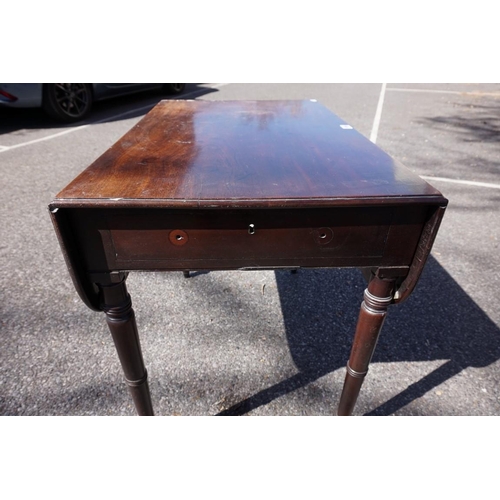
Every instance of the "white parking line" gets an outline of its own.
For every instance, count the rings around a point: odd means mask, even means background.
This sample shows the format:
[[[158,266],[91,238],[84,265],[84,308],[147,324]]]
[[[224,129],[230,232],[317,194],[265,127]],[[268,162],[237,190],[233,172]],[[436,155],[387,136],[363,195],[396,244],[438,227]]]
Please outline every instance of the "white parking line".
[[[48,140],[80,130],[88,127],[90,125],[83,125],[81,126],[67,129],[58,133],[47,136],[29,141],[4,148],[4,149],[0,150],[0,153],[21,147],[27,146],[36,143]]]
[[[408,92],[412,92],[433,93],[454,94],[462,94],[465,92],[455,91],[446,90],[430,89],[423,89],[407,88],[403,88],[389,87],[388,86],[387,91]]]
[[[470,181],[454,179],[438,177],[426,176],[420,176],[422,179],[432,181],[439,181],[460,184],[495,189],[500,189],[500,185],[498,184],[486,183],[482,182]]]
[[[386,86],[387,84],[383,82],[381,90],[374,120],[370,136],[370,142],[376,143],[377,136],[381,118],[383,105],[384,101]]]
[[[0,146],[0,153],[14,149],[49,140],[80,130],[87,128],[92,125],[110,121],[140,111],[153,108],[156,103],[152,103],[152,104],[133,109],[119,114],[104,118],[88,124],[66,129],[66,130],[40,138],[25,142],[16,144],[12,146]],[[195,95],[204,92],[204,90],[208,88],[213,89],[217,89],[222,86],[229,85],[229,83],[222,83],[213,85],[187,93],[182,95],[183,98],[189,96]]]
[[[404,92],[432,93],[445,94],[451,94],[469,96],[487,96],[500,97],[500,92],[489,92],[467,91],[453,91],[449,90],[427,89],[403,88],[389,87],[385,90],[389,91]]]

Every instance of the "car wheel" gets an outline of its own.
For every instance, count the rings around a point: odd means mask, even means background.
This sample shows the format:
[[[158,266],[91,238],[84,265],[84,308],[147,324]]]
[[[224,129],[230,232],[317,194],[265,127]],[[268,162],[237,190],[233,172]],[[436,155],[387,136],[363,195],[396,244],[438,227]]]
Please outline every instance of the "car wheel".
[[[89,113],[92,103],[92,93],[90,84],[78,83],[56,83],[52,84],[45,84],[43,94],[43,109],[53,118],[59,121],[66,122],[74,122],[82,119]]]
[[[167,83],[169,84],[164,84],[164,90],[170,94],[180,94],[184,91],[186,84],[184,83]]]

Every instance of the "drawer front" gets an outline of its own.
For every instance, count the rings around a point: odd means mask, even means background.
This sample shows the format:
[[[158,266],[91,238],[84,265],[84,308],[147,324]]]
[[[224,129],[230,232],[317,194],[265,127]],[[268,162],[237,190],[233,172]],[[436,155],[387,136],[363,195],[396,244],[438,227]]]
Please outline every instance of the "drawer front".
[[[396,208],[392,207],[346,208],[295,210],[201,210],[197,211],[169,210],[103,210],[85,219],[90,233],[99,232],[108,270],[160,269],[231,269],[269,267],[293,267],[374,266],[383,263],[388,242],[397,240],[398,227],[406,225],[405,218],[394,227],[394,221],[402,216],[395,217]],[[389,265],[408,265],[415,249],[402,252],[399,246],[399,261]],[[96,270],[104,265],[89,258],[89,268]],[[406,241],[418,229],[419,221],[416,229],[405,233]],[[418,240],[419,232],[415,237],[415,245]]]

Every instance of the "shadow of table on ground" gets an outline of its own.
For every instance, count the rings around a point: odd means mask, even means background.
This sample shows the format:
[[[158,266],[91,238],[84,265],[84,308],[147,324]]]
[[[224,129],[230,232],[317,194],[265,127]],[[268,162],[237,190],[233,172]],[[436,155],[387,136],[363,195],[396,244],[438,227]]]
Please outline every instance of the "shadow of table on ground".
[[[386,415],[394,413],[468,367],[485,367],[500,359],[500,330],[435,259],[431,256],[418,286],[406,303],[391,307],[371,363],[447,360],[444,364],[368,414],[373,415]],[[218,415],[241,415],[268,403],[277,398],[300,388],[346,365],[365,283],[359,270],[302,270],[296,274],[277,270],[276,276],[289,349],[299,373],[259,392],[223,411]]]

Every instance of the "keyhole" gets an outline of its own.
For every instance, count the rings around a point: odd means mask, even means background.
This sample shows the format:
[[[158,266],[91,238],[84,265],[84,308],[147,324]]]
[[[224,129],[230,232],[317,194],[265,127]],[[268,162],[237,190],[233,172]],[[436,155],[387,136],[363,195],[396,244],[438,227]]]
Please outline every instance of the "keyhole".
[[[254,233],[255,235],[255,225],[253,224],[249,224],[248,229],[249,234],[253,235]]]
[[[173,245],[180,246],[185,245],[189,240],[188,234],[185,231],[177,229],[172,231],[169,234],[169,240]]]
[[[320,245],[325,245],[329,244],[332,240],[334,235],[332,229],[327,227],[321,227],[315,230],[312,230],[312,233],[316,242]]]

